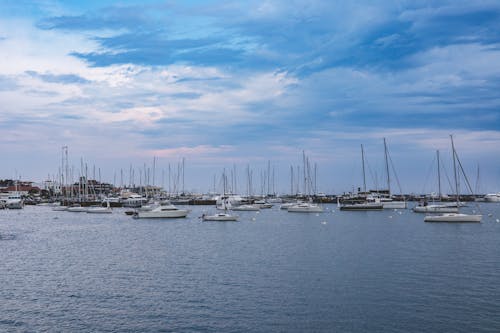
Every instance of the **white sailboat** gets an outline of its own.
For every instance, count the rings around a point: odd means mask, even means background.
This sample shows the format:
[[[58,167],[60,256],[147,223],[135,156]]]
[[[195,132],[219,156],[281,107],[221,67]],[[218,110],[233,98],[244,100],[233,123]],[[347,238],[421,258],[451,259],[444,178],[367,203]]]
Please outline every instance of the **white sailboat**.
[[[373,200],[369,201],[366,195],[367,192],[366,183],[365,162],[363,145],[361,143],[362,174],[363,176],[363,191],[361,195],[353,202],[352,200],[348,200],[348,202],[344,201],[341,203],[340,197],[337,197],[337,207],[339,210],[354,211],[380,210],[382,210],[384,207],[379,199],[377,203],[372,197]],[[362,199],[363,201],[359,203],[359,199]]]
[[[412,211],[416,213],[458,213],[458,205],[455,203],[448,203],[444,204],[440,203],[433,203],[429,204],[426,199],[421,202],[416,206],[412,208]],[[440,155],[439,150],[436,151],[437,169],[438,195],[437,195],[438,200],[441,200],[443,197],[441,189],[441,176]],[[431,194],[432,199],[433,198],[437,197]]]
[[[476,214],[465,214],[456,212],[458,213],[448,213],[437,215],[428,215],[424,217],[424,222],[441,222],[464,223],[477,223],[481,222],[482,215]],[[459,196],[459,191],[457,169],[457,159],[460,166],[461,167],[454,144],[452,135],[450,135],[452,147],[454,172],[457,207],[460,207]],[[461,168],[462,171],[463,173],[463,169]]]
[[[203,221],[218,221],[222,222],[231,221],[235,221],[239,220],[237,215],[232,215],[227,212],[228,207],[230,204],[227,197],[224,195],[220,205],[216,207],[219,209],[223,209],[224,213],[220,212],[212,215],[208,215],[204,214],[201,217]],[[225,183],[224,186],[225,188]]]
[[[389,163],[390,158],[392,168],[398,185],[399,187],[399,182],[394,166],[390,157],[385,137],[383,140],[384,144],[384,150],[385,162],[387,181],[388,193],[388,197],[380,196],[379,198],[375,198],[375,202],[381,203],[384,209],[407,209],[407,202],[404,200],[395,200],[391,194],[391,183]],[[401,191],[401,186],[400,189]]]
[[[222,221],[220,222],[229,221],[236,221],[238,220],[238,216],[237,215],[233,215],[226,213],[218,213],[211,215],[207,215],[203,214],[201,217],[203,221]]]

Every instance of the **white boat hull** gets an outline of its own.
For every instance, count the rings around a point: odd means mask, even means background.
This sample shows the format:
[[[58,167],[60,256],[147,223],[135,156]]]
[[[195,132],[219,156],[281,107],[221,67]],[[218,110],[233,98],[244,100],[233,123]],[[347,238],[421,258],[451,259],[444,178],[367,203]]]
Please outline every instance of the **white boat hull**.
[[[22,209],[24,205],[22,201],[7,201],[5,205],[6,208],[11,209]]]
[[[357,204],[351,204],[341,205],[340,204],[339,209],[345,211],[360,211],[377,210],[381,210],[385,207],[380,203],[359,203]]]
[[[292,206],[288,208],[288,212],[303,213],[318,213],[323,212],[323,208],[317,205],[312,205],[308,204],[306,205],[298,205]]]
[[[425,222],[444,222],[465,223],[476,223],[481,222],[482,216],[483,215],[474,215],[455,213],[448,213],[450,214],[435,215],[431,215],[425,216],[424,221]]]
[[[188,210],[184,210],[178,209],[179,210],[158,211],[140,211],[133,217],[138,218],[185,218],[187,215],[189,211]]]
[[[214,215],[206,215],[202,216],[203,221],[237,221],[238,217],[239,216],[234,215],[224,214],[216,214]]]
[[[500,202],[500,194],[488,194],[484,196],[484,201],[489,202]]]

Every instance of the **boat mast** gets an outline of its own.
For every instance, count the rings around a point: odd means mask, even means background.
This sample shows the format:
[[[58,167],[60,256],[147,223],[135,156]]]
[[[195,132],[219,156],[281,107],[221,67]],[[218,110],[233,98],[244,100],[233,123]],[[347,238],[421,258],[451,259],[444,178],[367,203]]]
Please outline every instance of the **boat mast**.
[[[153,159],[153,173],[152,178],[153,192],[154,190],[155,182],[156,166],[156,156],[154,156]]]
[[[454,146],[453,137],[454,136],[450,135],[452,147],[453,159],[454,176],[455,180],[455,185],[456,197],[457,205],[459,202],[459,186],[457,174],[456,161],[456,152]]]
[[[437,150],[437,157],[438,175],[438,189],[439,199],[441,199],[442,195],[441,189],[440,172],[440,159],[439,150]]]
[[[306,195],[307,193],[307,183],[306,168],[306,164],[305,151],[303,151],[303,168],[304,184],[304,194],[302,195]]]
[[[388,152],[387,147],[386,140],[387,139],[383,138],[384,144],[384,148],[385,160],[386,168],[387,180],[388,192],[389,196],[391,194],[390,181],[390,176],[388,160]]]
[[[474,193],[477,195],[479,192],[480,175],[480,171],[479,164],[477,165],[477,169],[476,184]]]
[[[364,151],[363,144],[361,144],[362,163],[363,181],[363,192],[366,193],[366,181],[365,168],[364,155]]]
[[[182,192],[184,196],[185,193],[185,159],[183,156],[182,163]]]
[[[64,147],[65,149],[64,145],[62,148],[61,161],[61,168],[60,181],[61,195],[63,190],[65,180],[64,173]]]
[[[268,160],[267,169],[267,194],[269,197],[270,193],[270,175],[271,177],[270,172],[270,160]]]
[[[234,177],[234,181],[233,192],[231,193],[236,194],[238,193],[237,190],[237,175],[236,164],[233,164]]]

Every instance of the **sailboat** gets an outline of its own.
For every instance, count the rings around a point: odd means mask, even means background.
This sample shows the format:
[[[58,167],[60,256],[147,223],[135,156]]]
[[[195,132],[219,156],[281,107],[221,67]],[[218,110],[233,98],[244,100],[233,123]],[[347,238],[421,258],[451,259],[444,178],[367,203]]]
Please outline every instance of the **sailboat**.
[[[384,148],[385,164],[387,180],[387,196],[382,195],[375,198],[375,202],[381,203],[384,209],[407,209],[407,202],[404,200],[394,200],[391,191],[391,181],[389,163],[390,158],[388,149],[385,137],[383,140],[384,144]],[[391,165],[393,169],[398,185],[399,185],[399,181],[395,172],[395,169],[392,163],[392,158],[391,160]]]
[[[458,207],[459,207],[456,203],[450,204],[451,203],[445,204],[435,204],[437,203],[428,204],[426,200],[416,206],[412,208],[413,212],[420,213],[458,213]],[[438,187],[438,195],[439,201],[442,197],[441,186],[441,176],[440,157],[439,150],[436,151],[437,166],[437,170],[438,174],[437,173]]]
[[[238,220],[238,216],[227,213],[227,198],[224,198],[222,204],[224,208],[224,213],[219,213],[221,212],[211,215],[207,215],[203,214],[201,217],[203,221],[236,221]]]
[[[439,215],[428,215],[424,217],[424,222],[455,222],[462,223],[467,222],[477,223],[481,222],[482,215],[476,214],[464,214],[459,212],[457,213],[446,213]],[[460,207],[459,196],[459,191],[457,169],[457,160],[459,164],[462,171],[461,165],[456,152],[453,140],[453,136],[450,135],[452,147],[454,172],[456,197],[457,203],[457,207]]]
[[[224,214],[220,212],[212,215],[208,215],[204,214],[201,217],[203,221],[222,221],[220,222],[229,221],[237,221],[238,217],[237,215],[232,215],[227,213],[227,210],[229,205],[228,198],[226,195],[226,177],[225,172],[224,170],[223,177],[223,193],[221,205],[217,208],[221,208],[224,210]]]
[[[286,208],[288,212],[293,213],[319,213],[323,212],[323,207],[319,205],[312,202],[312,198],[310,196],[311,189],[315,190],[311,181],[309,164],[309,160],[306,156],[303,150],[303,159],[304,181],[304,194],[308,196],[308,201],[298,202]]]
[[[382,203],[373,201],[367,201],[366,196],[364,202],[341,203],[339,197],[337,197],[337,207],[341,210],[357,211],[378,210],[382,210],[384,207]],[[363,178],[363,195],[366,195],[367,191],[366,190],[366,182],[365,165],[364,152],[363,145],[361,145],[362,168]]]

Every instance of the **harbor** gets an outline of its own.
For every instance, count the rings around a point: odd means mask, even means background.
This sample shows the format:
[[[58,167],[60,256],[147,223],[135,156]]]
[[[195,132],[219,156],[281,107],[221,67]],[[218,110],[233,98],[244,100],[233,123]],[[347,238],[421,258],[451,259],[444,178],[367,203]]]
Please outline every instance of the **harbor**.
[[[162,220],[134,219],[124,213],[127,208],[115,208],[113,214],[94,215],[52,210],[50,206],[26,206],[21,210],[0,211],[0,260],[2,267],[1,283],[0,328],[6,331],[49,331],[55,328],[66,331],[119,331],[156,332],[166,328],[176,331],[365,331],[368,324],[371,331],[453,331],[459,323],[459,332],[486,332],[500,328],[496,305],[500,291],[497,281],[500,276],[498,242],[500,235],[500,204],[479,203],[485,217],[481,224],[423,224],[422,216],[407,209],[357,212],[339,211],[336,204],[323,204],[324,212],[307,214],[288,213],[276,206],[258,211],[240,211],[238,222],[204,222],[200,217],[213,211],[213,207],[178,205],[190,211],[186,218]]]
[[[392,1],[262,0],[240,1],[215,0],[177,1],[152,0],[100,1],[0,1],[0,295],[0,333],[64,332],[77,333],[332,333],[500,333],[500,1]]]

